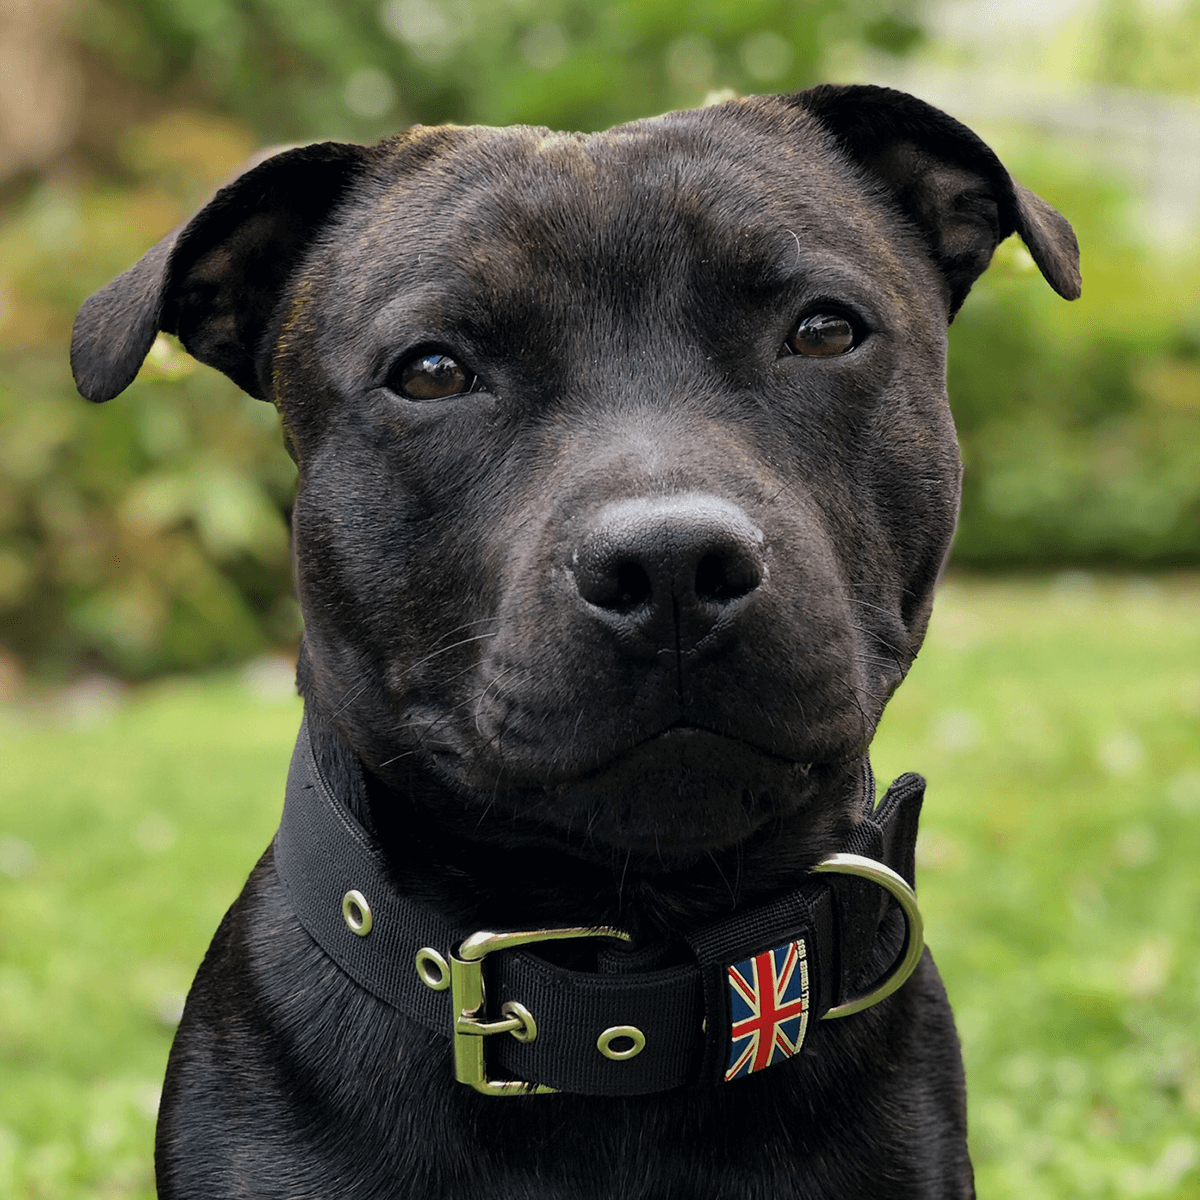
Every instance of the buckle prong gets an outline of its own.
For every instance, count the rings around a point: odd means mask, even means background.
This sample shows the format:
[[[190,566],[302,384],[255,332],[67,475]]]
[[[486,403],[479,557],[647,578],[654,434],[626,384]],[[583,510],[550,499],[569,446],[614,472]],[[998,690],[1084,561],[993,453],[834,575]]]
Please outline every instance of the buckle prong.
[[[542,1084],[518,1080],[492,1080],[487,1077],[483,1039],[490,1035],[507,1032],[525,1042],[531,1042],[537,1035],[537,1027],[532,1014],[517,1002],[511,1001],[502,1006],[502,1020],[487,1020],[486,999],[483,975],[483,959],[490,953],[540,942],[595,937],[631,941],[630,934],[608,927],[593,928],[567,928],[498,933],[479,931],[466,938],[450,956],[450,981],[454,1021],[452,1033],[456,1079],[489,1096],[505,1096],[555,1093],[558,1089]]]

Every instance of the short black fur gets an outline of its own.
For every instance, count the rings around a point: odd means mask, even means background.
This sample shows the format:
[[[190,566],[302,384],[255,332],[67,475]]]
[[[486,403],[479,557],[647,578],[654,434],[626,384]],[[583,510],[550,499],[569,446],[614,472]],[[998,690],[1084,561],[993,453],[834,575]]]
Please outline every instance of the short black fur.
[[[106,401],[131,382],[158,329],[176,330],[189,351],[278,407],[300,475],[294,517],[298,588],[307,624],[298,675],[321,773],[387,852],[397,886],[468,927],[614,924],[671,954],[702,924],[779,893],[853,834],[866,750],[885,704],[918,652],[956,516],[960,468],[944,387],[946,327],[1000,240],[1015,229],[1060,294],[1078,295],[1078,248],[1064,219],[1016,183],[973,133],[920,101],[885,89],[824,87],[794,96],[751,98],[581,136],[531,129],[415,129],[369,148],[326,144],[283,153],[251,170],[80,310],[71,358],[81,392]],[[191,992],[171,1056],[158,1130],[159,1197],[568,1198],[965,1197],[973,1195],[960,1056],[949,1007],[929,954],[905,987],[873,1009],[820,1027],[798,1057],[739,1082],[634,1098],[483,1098],[452,1080],[448,1046],[344,977],[299,925],[267,852],[218,931]],[[467,394],[421,403],[389,388],[395,365],[417,350],[451,355],[480,385]],[[854,347],[831,357],[784,353],[799,320],[829,311],[852,320]]]

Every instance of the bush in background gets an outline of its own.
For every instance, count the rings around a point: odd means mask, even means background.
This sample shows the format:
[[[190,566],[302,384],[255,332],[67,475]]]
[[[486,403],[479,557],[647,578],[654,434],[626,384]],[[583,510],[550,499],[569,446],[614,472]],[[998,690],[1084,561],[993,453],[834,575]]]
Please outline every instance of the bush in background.
[[[731,87],[740,92],[787,89],[816,79],[829,55],[850,44],[901,54],[921,42],[920,0],[619,0],[205,0],[87,0],[80,10],[78,30],[96,71],[107,78],[109,90],[153,94],[170,102],[216,107],[241,116],[269,141],[341,134],[368,139],[414,122],[530,123],[558,128],[593,128],[700,102],[711,87]]]
[[[713,85],[747,91],[792,90],[815,82],[848,45],[904,54],[923,39],[912,2],[651,2],[368,0],[87,0],[54,43],[84,81],[78,126],[55,157],[10,174],[0,198],[0,684],[16,660],[47,678],[94,668],[136,678],[235,660],[295,642],[300,625],[291,589],[286,517],[294,479],[272,411],[160,338],[136,386],[102,409],[78,398],[66,368],[70,326],[77,305],[190,213],[260,144],[324,136],[374,137],[411,121],[527,121],[584,129],[701,100]],[[1194,243],[1166,266],[1131,232],[1120,196],[1032,151],[1015,173],[1069,214],[1084,243],[1084,299],[1068,306],[1052,295],[1015,241],[1008,242],[956,321],[951,340],[950,383],[967,466],[957,563],[992,568],[1077,564],[1143,568],[1200,564],[1200,253]]]
[[[6,648],[44,675],[63,676],[91,666],[134,677],[230,662],[297,639],[300,621],[291,594],[287,518],[295,470],[283,449],[272,407],[247,398],[218,373],[201,368],[169,339],[159,339],[136,384],[116,402],[95,407],[77,395],[65,358],[74,311],[84,296],[129,265],[159,236],[201,204],[213,185],[246,157],[254,142],[246,128],[227,119],[184,113],[168,115],[130,131],[121,149],[126,178],[43,183],[11,207],[0,233],[0,275],[4,280],[4,318],[0,326],[0,618]]]
[[[1200,288],[1200,245],[1185,246],[1171,263],[1130,232],[1122,198],[1089,179],[1068,175],[1042,161],[1009,164],[1021,180],[1053,201],[1073,222],[1082,245],[1083,297],[1066,305],[1042,283],[1028,254],[1014,237],[1004,244],[957,319],[950,334],[949,389],[965,462],[963,505],[951,560],[958,565],[995,569],[1072,566],[1146,570],[1200,564]]]

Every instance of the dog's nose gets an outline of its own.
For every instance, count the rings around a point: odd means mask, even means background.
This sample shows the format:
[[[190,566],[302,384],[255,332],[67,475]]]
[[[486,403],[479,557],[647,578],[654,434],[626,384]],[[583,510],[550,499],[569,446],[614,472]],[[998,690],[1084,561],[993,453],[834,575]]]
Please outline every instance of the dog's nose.
[[[720,624],[727,624],[766,577],[763,534],[739,507],[712,495],[686,494],[678,496],[630,499],[605,506],[593,517],[572,558],[576,589],[597,617],[618,631],[653,647],[690,651]]]

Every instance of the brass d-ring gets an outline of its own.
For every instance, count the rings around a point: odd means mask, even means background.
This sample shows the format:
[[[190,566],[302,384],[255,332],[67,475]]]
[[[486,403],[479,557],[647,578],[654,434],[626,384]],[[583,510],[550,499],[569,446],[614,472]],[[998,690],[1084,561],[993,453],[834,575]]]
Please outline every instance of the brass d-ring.
[[[886,865],[862,856],[846,853],[833,854],[812,868],[813,873],[829,873],[850,875],[868,880],[888,891],[898,902],[906,920],[906,941],[903,953],[880,983],[866,995],[834,1007],[824,1014],[825,1019],[848,1016],[869,1008],[896,991],[910,976],[920,960],[924,945],[922,920],[914,891],[900,875]]]
[[[371,930],[373,922],[370,906],[362,892],[356,889],[352,889],[344,895],[342,902],[342,914],[347,925],[352,932],[359,936],[366,936]]]
[[[601,1054],[614,1061],[624,1061],[635,1057],[645,1047],[646,1039],[642,1031],[636,1027],[626,1025],[607,1028],[598,1038],[597,1047]],[[627,1047],[620,1049],[614,1048],[614,1042],[625,1041],[630,1043]]]

